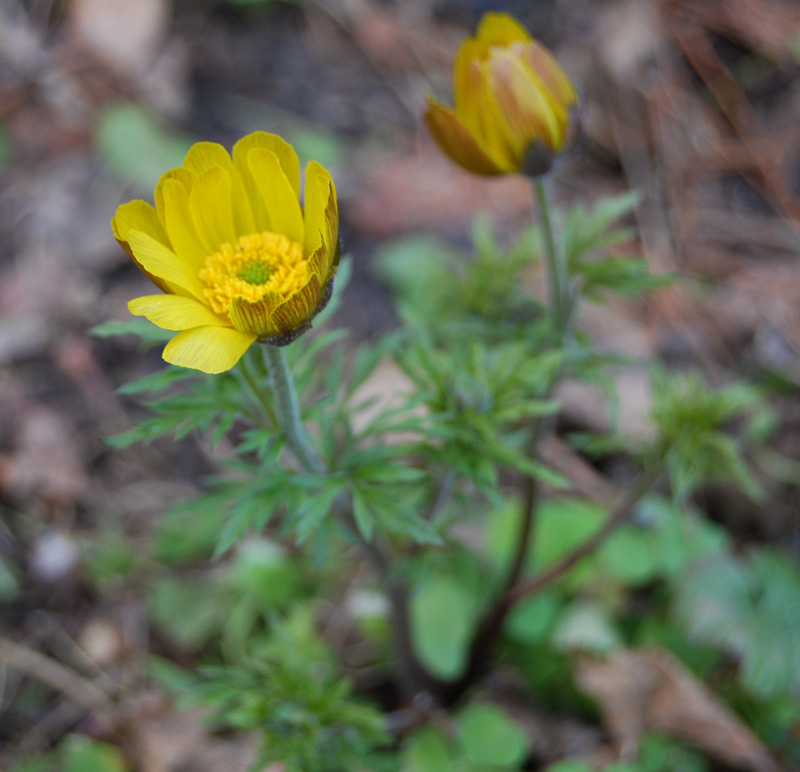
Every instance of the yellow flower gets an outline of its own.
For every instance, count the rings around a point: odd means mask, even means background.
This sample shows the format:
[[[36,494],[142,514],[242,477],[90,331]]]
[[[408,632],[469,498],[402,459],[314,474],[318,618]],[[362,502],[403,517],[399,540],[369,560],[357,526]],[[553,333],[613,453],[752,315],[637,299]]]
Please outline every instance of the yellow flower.
[[[137,298],[128,303],[130,311],[178,334],[164,347],[163,358],[170,363],[213,374],[231,369],[256,339],[283,346],[310,327],[310,321],[328,300],[338,263],[338,213],[335,186],[328,171],[312,160],[306,168],[304,212],[300,204],[300,165],[294,149],[278,136],[258,131],[241,139],[233,148],[232,158],[220,144],[199,142],[191,147],[182,166],[164,173],[155,190],[155,207],[140,199],[121,205],[111,223],[114,235],[142,272],[164,293]]]
[[[516,20],[504,13],[486,13],[482,19],[475,37],[464,41],[457,52],[453,74],[454,109],[442,106],[429,97],[425,120],[431,134],[444,153],[467,170],[483,175],[498,175],[522,172],[536,176],[548,170],[575,128],[574,117],[577,95],[575,88],[549,51],[534,40]]]

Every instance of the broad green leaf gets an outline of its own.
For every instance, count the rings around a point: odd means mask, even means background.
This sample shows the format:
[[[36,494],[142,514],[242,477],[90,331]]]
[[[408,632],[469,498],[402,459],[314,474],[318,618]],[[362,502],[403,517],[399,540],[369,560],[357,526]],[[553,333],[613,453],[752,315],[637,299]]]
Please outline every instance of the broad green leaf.
[[[594,768],[588,764],[581,762],[568,760],[555,763],[547,768],[547,772],[594,772]]]
[[[130,768],[119,750],[114,746],[77,735],[70,735],[61,745],[64,772],[128,772]]]
[[[449,576],[433,576],[420,587],[412,598],[411,607],[412,632],[415,650],[420,658],[435,676],[445,679],[453,679],[461,673],[466,661],[467,649],[476,615],[476,600]]]
[[[628,525],[619,529],[602,544],[597,553],[597,558],[601,567],[610,575],[629,585],[641,585],[653,580],[657,575],[660,562],[653,543],[652,534],[634,525]]]
[[[454,769],[452,757],[445,740],[440,733],[431,727],[424,727],[407,740],[402,751],[402,772],[450,772]]]
[[[538,642],[544,640],[552,628],[557,616],[563,605],[563,600],[554,592],[542,592],[520,602],[513,608],[506,621],[506,630],[509,636],[522,643]]]
[[[528,753],[529,747],[528,739],[518,724],[499,707],[489,704],[473,704],[462,710],[456,718],[457,735],[466,758],[473,763],[481,765],[491,765],[499,767],[513,767],[522,762]]]
[[[599,654],[605,653],[620,645],[621,641],[619,635],[615,629],[609,616],[604,610],[595,604],[575,602],[561,617],[554,633],[553,638],[555,645],[559,648],[566,651],[586,651]]]

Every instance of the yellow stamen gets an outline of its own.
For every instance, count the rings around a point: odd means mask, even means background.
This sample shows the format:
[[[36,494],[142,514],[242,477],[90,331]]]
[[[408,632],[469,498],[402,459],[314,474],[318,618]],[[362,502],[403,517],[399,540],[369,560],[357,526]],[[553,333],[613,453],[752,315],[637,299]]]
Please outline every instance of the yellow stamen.
[[[283,235],[267,232],[240,237],[236,245],[224,243],[218,252],[208,257],[198,276],[208,287],[203,291],[215,313],[226,313],[233,298],[238,295],[252,301],[258,301],[267,291],[274,290],[286,297],[303,286],[307,279],[306,262],[303,258],[302,246]]]

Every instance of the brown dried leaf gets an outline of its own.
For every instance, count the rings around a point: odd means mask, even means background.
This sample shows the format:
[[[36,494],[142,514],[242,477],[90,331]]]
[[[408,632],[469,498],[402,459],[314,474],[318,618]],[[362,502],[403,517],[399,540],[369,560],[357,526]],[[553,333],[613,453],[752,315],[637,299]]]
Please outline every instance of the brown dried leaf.
[[[164,35],[168,16],[167,0],[74,0],[70,5],[70,18],[75,37],[99,59],[111,68],[125,75],[142,73],[149,66]]]
[[[132,726],[130,735],[133,755],[141,772],[249,772],[255,759],[255,737],[248,735],[237,735],[231,740],[212,737],[205,723],[207,713],[203,711],[194,711],[186,713],[173,713],[165,710],[143,717]],[[280,772],[279,768],[269,767],[268,772]]]
[[[655,649],[630,650],[620,649],[603,659],[580,655],[576,662],[576,676],[579,686],[598,702],[606,723],[618,739],[623,757],[635,756],[642,733],[654,730],[697,745],[714,758],[736,768],[761,772],[774,772],[778,768],[765,747],[749,728],[687,669],[667,652]]]

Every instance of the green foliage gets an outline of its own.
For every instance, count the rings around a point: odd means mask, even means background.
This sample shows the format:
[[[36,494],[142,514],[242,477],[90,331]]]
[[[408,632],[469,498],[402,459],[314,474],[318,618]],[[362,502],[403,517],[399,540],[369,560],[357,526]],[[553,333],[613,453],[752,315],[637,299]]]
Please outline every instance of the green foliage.
[[[465,663],[471,634],[478,612],[474,595],[450,577],[434,575],[418,588],[412,599],[411,610],[411,620],[415,648],[421,660],[434,675],[445,680],[451,680],[460,675]]]
[[[309,608],[297,607],[285,618],[273,620],[269,636],[252,638],[248,660],[243,664],[203,669],[201,682],[193,691],[193,701],[215,708],[217,721],[240,730],[261,732],[263,737],[260,747],[258,769],[274,761],[281,761],[289,772],[322,772],[361,768],[388,741],[382,713],[354,698],[350,684],[338,676],[335,658],[316,632]]]
[[[420,449],[433,463],[452,468],[485,491],[495,486],[498,465],[506,465],[554,485],[564,485],[562,477],[534,459],[525,451],[530,433],[520,425],[553,414],[559,409],[556,402],[543,398],[560,364],[561,353],[547,351],[532,356],[524,343],[486,348],[477,343],[467,346],[431,351],[425,340],[417,340],[404,354],[400,363],[416,387],[416,401],[427,408],[428,423],[425,427],[426,440]]]
[[[566,215],[564,226],[564,245],[570,274],[579,284],[583,297],[596,302],[602,302],[602,291],[610,291],[626,297],[634,297],[645,291],[656,289],[670,282],[672,277],[651,275],[646,261],[639,256],[609,254],[609,250],[633,241],[635,233],[631,228],[614,227],[615,222],[632,211],[637,203],[637,194],[627,193],[616,197],[601,199],[591,210],[577,204]]]
[[[75,735],[71,735],[61,746],[63,768],[64,772],[127,772],[130,768],[119,751],[111,745]]]
[[[500,708],[490,704],[475,703],[465,707],[455,718],[453,731],[448,737],[431,727],[426,727],[415,732],[406,742],[402,751],[402,772],[510,772],[518,770],[528,755],[529,745],[527,738],[517,723]]]
[[[216,443],[227,433],[240,415],[252,415],[258,408],[243,401],[237,378],[229,372],[214,378],[201,378],[195,372],[179,368],[171,368],[126,386],[123,393],[134,394],[147,391],[160,394],[177,383],[181,388],[155,400],[144,402],[155,415],[141,420],[133,429],[110,438],[106,442],[117,448],[125,448],[136,443],[149,442],[169,434],[178,440],[195,430],[212,435],[212,442]]]
[[[501,247],[484,221],[473,232],[474,256],[424,235],[402,239],[381,250],[379,273],[395,288],[405,328],[376,342],[345,346],[345,331],[323,329],[339,301],[350,263],[343,262],[333,300],[308,335],[285,350],[316,463],[294,451],[260,346],[253,346],[232,372],[210,377],[172,367],[144,377],[120,391],[144,403],[151,413],[129,432],[112,440],[117,447],[195,432],[216,443],[227,436],[218,470],[197,498],[172,510],[156,529],[150,553],[159,568],[148,581],[150,618],[162,644],[211,662],[198,679],[164,659],[150,662],[153,677],[173,693],[191,693],[191,701],[211,708],[224,727],[262,733],[260,766],[279,760],[292,772],[372,769],[411,772],[479,772],[520,769],[532,749],[512,718],[490,703],[458,705],[407,737],[389,738],[381,711],[358,700],[315,624],[312,598],[324,598],[326,615],[341,613],[354,593],[376,596],[391,608],[370,615],[351,614],[371,672],[396,667],[390,645],[400,611],[394,592],[404,593],[412,651],[444,695],[463,675],[479,624],[491,610],[520,549],[522,582],[560,562],[599,532],[610,517],[609,507],[565,493],[568,481],[541,462],[536,443],[552,429],[561,408],[553,396],[565,376],[600,385],[614,401],[612,369],[621,361],[597,352],[588,334],[552,328],[552,317],[526,287],[539,269],[540,231],[529,228],[509,250]],[[786,740],[796,715],[785,706],[800,687],[800,618],[794,613],[800,580],[792,562],[768,550],[737,556],[725,533],[688,506],[688,494],[709,480],[734,481],[755,497],[760,489],[746,462],[774,428],[759,392],[742,384],[711,391],[697,376],[654,376],[656,441],[646,449],[619,435],[576,437],[576,447],[667,471],[673,498],[645,497],[627,522],[551,584],[514,606],[502,625],[502,655],[540,702],[597,722],[597,708],[573,683],[573,654],[648,644],[670,649],[698,674],[716,678],[742,713],[761,711],[763,732]],[[630,195],[571,210],[563,220],[569,278],[565,307],[612,292],[629,297],[664,284],[639,257],[624,253],[632,231],[615,225],[636,203]],[[608,767],[615,772],[705,772],[702,757],[656,736],[644,740],[639,760]],[[518,545],[524,505],[512,491],[524,477],[537,481],[532,533],[528,545]],[[147,323],[103,325],[95,333],[104,336],[132,333],[153,344],[171,336]],[[383,364],[397,364],[408,383],[384,400]],[[93,569],[100,576],[118,576],[124,561],[112,552]],[[723,653],[741,662],[735,683],[721,667]],[[377,576],[348,569],[367,555]],[[555,769],[583,770],[578,762],[564,762]]]
[[[510,250],[503,252],[496,242],[487,221],[478,220],[473,233],[476,256],[468,255],[440,240],[424,236],[407,237],[382,247],[375,256],[378,273],[392,285],[397,295],[400,313],[412,328],[423,328],[438,339],[474,339],[477,335],[490,340],[526,337],[544,336],[544,319],[541,306],[524,288],[524,274],[538,257],[537,234],[533,228],[525,232]]]
[[[116,583],[131,575],[136,567],[136,556],[132,546],[121,532],[109,528],[85,550],[85,568],[91,580],[97,585],[108,585]]]
[[[457,735],[466,759],[474,764],[505,768],[516,768],[526,758],[528,751],[528,740],[519,726],[502,710],[494,705],[482,704],[473,704],[465,708],[456,718]]]
[[[675,613],[693,638],[719,647],[738,656],[741,662],[739,674],[743,687],[756,696],[767,697],[800,693],[800,606],[797,601],[800,596],[800,571],[795,563],[773,549],[753,549],[743,560],[728,552],[712,555],[692,566],[690,570],[675,577],[676,592]]]
[[[743,458],[744,443],[726,431],[734,421],[749,422],[745,427],[745,433],[762,425],[766,409],[758,392],[745,384],[737,384],[718,390],[710,390],[695,373],[669,378],[656,372],[653,379],[654,405],[651,416],[660,437],[654,453],[666,466],[675,495],[683,498],[705,481],[730,481],[740,486],[751,498],[758,499],[761,494],[760,487]]]
[[[133,336],[148,344],[154,345],[167,342],[174,336],[174,332],[159,327],[145,319],[130,319],[122,321],[115,320],[102,323],[91,328],[90,333],[96,337],[103,338],[109,338],[127,335]],[[132,388],[128,384],[124,389]],[[171,369],[166,372],[175,372]]]
[[[17,594],[19,590],[19,581],[16,570],[12,567],[10,563],[0,556],[0,603],[6,602],[12,600]]]
[[[129,772],[131,768],[118,748],[107,743],[94,740],[82,735],[70,734],[61,741],[56,751],[36,756],[13,765],[8,772],[79,772]]]

